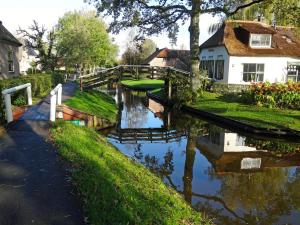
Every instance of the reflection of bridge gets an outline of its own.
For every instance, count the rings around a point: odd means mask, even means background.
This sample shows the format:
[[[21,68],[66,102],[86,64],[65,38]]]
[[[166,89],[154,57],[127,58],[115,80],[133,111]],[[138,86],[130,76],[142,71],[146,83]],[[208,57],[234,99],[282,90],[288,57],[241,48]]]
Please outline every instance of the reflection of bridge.
[[[116,140],[120,142],[121,143],[138,143],[139,141],[148,142],[164,142],[166,143],[180,140],[182,138],[187,136],[187,132],[185,131],[168,130],[164,128],[123,128],[121,129],[117,129],[109,134],[108,137]]]

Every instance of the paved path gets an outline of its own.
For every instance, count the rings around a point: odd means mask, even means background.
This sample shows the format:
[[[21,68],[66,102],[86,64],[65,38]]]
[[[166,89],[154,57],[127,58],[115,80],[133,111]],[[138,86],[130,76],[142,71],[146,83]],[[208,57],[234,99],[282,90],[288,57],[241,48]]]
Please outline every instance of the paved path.
[[[46,114],[47,104],[47,97],[45,101],[29,110],[20,121],[13,122],[7,126],[7,132],[0,139],[0,225],[28,225],[32,224],[43,225],[71,225],[84,224],[81,210],[81,206],[74,191],[63,162],[58,155],[54,146],[47,140],[49,125],[48,121],[44,121],[50,116]],[[63,99],[66,99],[74,93],[74,84],[68,84],[63,87]],[[38,116],[44,120],[39,121]]]

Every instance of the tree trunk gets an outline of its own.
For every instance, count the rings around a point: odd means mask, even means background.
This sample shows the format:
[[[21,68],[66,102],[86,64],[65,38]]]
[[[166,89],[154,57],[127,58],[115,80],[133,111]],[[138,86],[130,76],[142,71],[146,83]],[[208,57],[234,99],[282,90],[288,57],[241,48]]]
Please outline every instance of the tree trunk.
[[[191,18],[189,30],[190,34],[190,64],[191,80],[192,88],[194,91],[198,90],[201,86],[200,78],[199,61],[199,38],[200,30],[199,26],[200,18],[200,10],[201,0],[192,0]]]

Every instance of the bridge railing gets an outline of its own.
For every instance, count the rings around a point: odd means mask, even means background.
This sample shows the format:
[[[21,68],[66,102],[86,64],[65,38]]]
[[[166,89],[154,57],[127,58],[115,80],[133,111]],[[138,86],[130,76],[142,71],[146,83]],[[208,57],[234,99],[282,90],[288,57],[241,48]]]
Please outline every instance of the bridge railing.
[[[106,84],[109,80],[118,79],[124,76],[130,76],[136,78],[134,79],[139,79],[141,75],[145,74],[149,75],[149,78],[153,79],[158,78],[162,78],[174,72],[176,76],[180,76],[185,78],[190,76],[190,72],[186,71],[172,67],[164,67],[145,65],[119,65],[114,67],[105,69],[95,69],[92,73],[86,74],[79,76],[80,82],[80,89],[82,90],[86,88],[91,88],[99,86]]]
[[[62,84],[58,84],[50,93],[50,121],[55,122],[56,116],[56,107],[57,105],[61,105],[62,99]]]
[[[26,89],[27,95],[28,105],[32,105],[32,98],[31,83],[25,83],[27,84],[20,85],[12,88],[6,89],[2,91],[2,95],[4,98],[5,104],[5,108],[7,124],[13,121],[13,116],[11,100],[11,94],[17,91],[24,89]]]

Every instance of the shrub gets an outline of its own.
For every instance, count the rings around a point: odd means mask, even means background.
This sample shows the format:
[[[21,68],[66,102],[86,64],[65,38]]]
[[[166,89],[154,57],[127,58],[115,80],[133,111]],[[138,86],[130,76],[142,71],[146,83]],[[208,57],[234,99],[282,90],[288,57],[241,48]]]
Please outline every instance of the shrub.
[[[27,83],[31,83],[32,87],[32,96],[35,97],[42,97],[46,95],[50,92],[53,87],[59,83],[63,83],[64,79],[64,75],[62,74],[55,73],[53,74],[34,74],[25,76],[13,77],[15,78],[1,80],[0,85],[0,92],[5,89],[17,86],[23,84]],[[24,96],[24,91],[22,90],[12,94],[11,99],[12,97],[12,104],[17,105],[22,105],[27,101]],[[4,115],[4,106],[3,97],[1,97],[0,100],[0,123],[4,121],[5,116]]]
[[[281,108],[300,109],[300,83],[290,82],[283,84],[282,83],[276,84],[271,84],[268,82],[263,83],[256,83],[251,85],[249,91],[244,92],[244,95],[253,103],[260,106],[265,106],[271,108],[278,107],[276,108]]]

